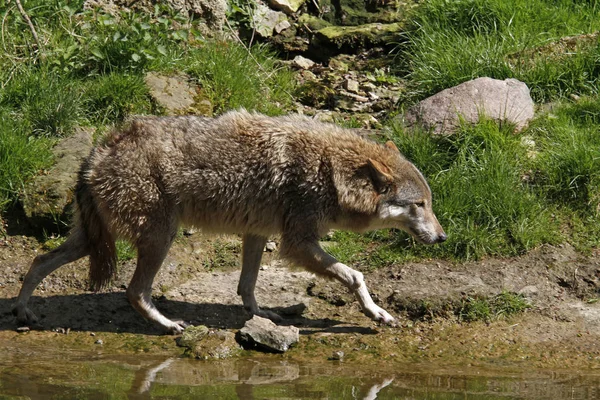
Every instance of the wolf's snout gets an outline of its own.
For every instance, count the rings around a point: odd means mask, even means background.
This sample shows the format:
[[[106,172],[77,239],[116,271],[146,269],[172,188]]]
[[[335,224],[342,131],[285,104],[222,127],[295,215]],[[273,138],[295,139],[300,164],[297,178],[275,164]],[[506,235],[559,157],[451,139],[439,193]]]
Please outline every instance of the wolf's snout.
[[[443,233],[441,233],[440,235],[439,233],[436,243],[441,243],[447,240],[447,234]]]

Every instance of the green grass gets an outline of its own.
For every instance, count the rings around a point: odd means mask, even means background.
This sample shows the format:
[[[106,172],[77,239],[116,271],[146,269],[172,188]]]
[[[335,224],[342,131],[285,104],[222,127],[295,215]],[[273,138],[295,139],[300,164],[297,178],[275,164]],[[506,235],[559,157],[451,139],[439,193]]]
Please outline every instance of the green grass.
[[[600,47],[597,40],[580,47],[575,51],[566,51],[560,46],[549,46],[560,38],[573,35],[590,34],[600,30],[600,5],[597,1],[575,2],[564,0],[550,1],[500,0],[432,0],[421,4],[415,12],[412,29],[406,36],[406,41],[399,46],[398,69],[408,77],[410,90],[406,100],[413,101],[474,78],[484,76],[500,79],[517,78],[528,84],[536,101],[546,101],[561,98],[571,93],[582,94],[597,94],[599,85],[599,67]]]
[[[262,46],[253,47],[253,56],[249,57],[247,50],[238,44],[227,41],[213,41],[205,43],[202,51],[192,52],[187,60],[186,72],[202,83],[203,90],[213,104],[215,111],[220,113],[232,108],[256,109],[267,114],[280,114],[285,106],[290,104],[292,98],[290,93],[293,89],[293,77],[287,69],[277,67],[272,52]]]
[[[489,298],[477,296],[466,296],[454,306],[454,312],[460,321],[471,322],[480,320],[488,322],[504,318],[521,313],[531,307],[528,301],[522,295],[506,291],[503,291],[497,295]]]
[[[12,122],[15,116],[9,111],[0,108],[0,210],[10,205],[14,200],[23,187],[25,182],[34,174],[51,163],[52,159],[52,155],[50,149],[52,142],[31,136],[23,127]]]
[[[433,208],[449,239],[442,245],[428,246],[418,245],[403,231],[385,230],[362,235],[336,231],[327,248],[335,256],[364,270],[394,264],[408,259],[439,258],[459,260],[478,259],[488,256],[509,256],[522,254],[541,245],[568,242],[581,251],[588,251],[600,244],[600,139],[597,122],[600,114],[597,98],[589,98],[576,103],[565,103],[550,114],[541,116],[521,135],[515,135],[510,126],[499,127],[494,121],[485,120],[474,126],[464,125],[456,134],[449,136],[437,136],[422,132],[405,133],[400,126],[393,126],[390,135],[400,149],[426,176],[433,193]]]
[[[211,101],[215,113],[241,107],[279,115],[292,104],[293,78],[288,69],[275,65],[273,52],[263,46],[255,46],[249,49],[236,42],[203,38],[197,27],[197,22],[158,4],[151,13],[126,12],[111,16],[98,11],[83,11],[83,1],[69,2],[62,0],[29,0],[23,4],[35,26],[42,46],[38,49],[28,25],[16,8],[0,0],[0,18],[3,22],[2,45],[0,49],[0,140],[0,212],[14,202],[25,181],[41,169],[50,166],[52,158],[49,150],[58,138],[70,135],[77,125],[93,125],[102,131],[134,114],[160,114],[161,110],[152,100],[144,81],[145,72],[152,71],[164,73],[187,72],[202,89],[202,98]]]

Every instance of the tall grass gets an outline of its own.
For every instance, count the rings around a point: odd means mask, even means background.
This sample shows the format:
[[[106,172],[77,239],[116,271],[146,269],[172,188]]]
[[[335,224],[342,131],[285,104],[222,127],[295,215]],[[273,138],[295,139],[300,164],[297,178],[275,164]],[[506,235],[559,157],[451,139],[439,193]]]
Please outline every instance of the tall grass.
[[[234,42],[226,41],[212,41],[204,44],[201,50],[190,52],[187,62],[186,71],[201,82],[204,91],[212,101],[216,112],[222,112],[228,109],[241,107],[258,110],[270,114],[278,114],[287,105],[291,104],[293,99],[290,94],[293,88],[293,78],[289,70],[277,66],[274,56],[265,46],[254,46],[250,55],[247,49]]]
[[[519,254],[541,243],[555,242],[560,236],[557,223],[552,219],[551,210],[543,199],[539,198],[522,177],[528,163],[526,149],[521,145],[520,138],[512,134],[510,127],[499,128],[493,121],[484,121],[475,126],[465,126],[455,135],[447,137],[435,137],[422,133],[407,135],[397,131],[395,137],[399,147],[429,178],[429,182],[434,195],[434,207],[439,220],[449,233],[449,240],[444,246],[429,248],[419,248],[414,251],[446,257],[477,258],[487,255]]]
[[[12,203],[17,195],[22,189],[26,180],[40,169],[48,166],[53,158],[50,149],[51,145],[50,141],[34,137],[30,135],[19,125],[14,122],[14,115],[5,109],[0,109],[0,209],[4,208]]]
[[[600,104],[597,98],[583,100],[579,103],[565,105],[547,117],[540,119],[532,129],[538,144],[539,154],[534,163],[536,173],[534,181],[538,186],[540,191],[552,201],[564,207],[568,207],[580,211],[582,214],[600,216],[600,132],[598,126],[600,119]]]
[[[531,88],[533,99],[540,102],[556,99],[571,93],[582,94],[596,94],[600,83],[599,70],[600,48],[597,43],[580,47],[575,51],[567,51],[561,46],[548,46],[563,37],[600,31],[600,3],[596,1],[582,2],[565,1],[521,0],[432,0],[421,4],[415,13],[413,28],[407,36],[407,41],[400,47],[399,68],[408,76],[410,88],[408,101],[416,100],[473,78],[484,76],[500,79],[512,77],[524,81]]]

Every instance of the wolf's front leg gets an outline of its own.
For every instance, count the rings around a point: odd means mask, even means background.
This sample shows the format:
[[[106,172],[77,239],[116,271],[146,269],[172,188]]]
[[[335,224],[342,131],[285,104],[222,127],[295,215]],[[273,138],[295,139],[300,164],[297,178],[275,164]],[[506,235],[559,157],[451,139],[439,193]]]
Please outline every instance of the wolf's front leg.
[[[318,274],[337,279],[354,293],[359,303],[364,314],[374,320],[387,324],[393,323],[394,319],[390,314],[373,302],[368,290],[362,273],[351,268],[340,262],[326,252],[315,242],[287,243],[282,243],[282,250],[283,256],[305,267]]]
[[[170,246],[174,234],[169,236],[165,235],[161,236],[157,235],[151,238],[145,237],[138,243],[138,255],[137,266],[126,293],[131,304],[145,319],[149,320],[158,325],[167,332],[174,334],[181,334],[188,324],[182,321],[173,321],[164,316],[153,304],[151,296],[153,281],[157,273],[160,268]]]
[[[243,239],[242,270],[237,292],[242,298],[244,307],[250,314],[259,316],[270,319],[274,322],[279,322],[282,318],[277,314],[267,310],[262,310],[258,307],[254,293],[264,247],[267,241],[266,237],[249,234],[244,234]]]

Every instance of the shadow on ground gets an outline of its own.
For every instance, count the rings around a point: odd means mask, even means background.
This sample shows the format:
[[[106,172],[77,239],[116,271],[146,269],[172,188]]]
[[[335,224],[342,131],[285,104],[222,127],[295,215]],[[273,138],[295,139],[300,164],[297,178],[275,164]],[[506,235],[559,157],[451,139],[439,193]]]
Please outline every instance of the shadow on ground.
[[[132,308],[123,292],[112,293],[61,295],[42,297],[32,296],[29,307],[39,317],[38,325],[29,327],[36,330],[54,330],[59,328],[77,331],[111,332],[116,333],[138,333],[154,335],[164,334],[160,329],[144,319]],[[171,319],[180,319],[195,325],[204,325],[210,328],[227,329],[241,329],[250,316],[241,305],[228,305],[205,303],[192,303],[170,300],[162,296],[154,300],[158,309]],[[279,325],[293,325],[300,328],[303,335],[318,332],[374,334],[374,329],[344,324],[340,321],[329,319],[312,319],[298,316],[284,319]],[[17,324],[11,310],[16,298],[0,299],[0,331],[16,330]],[[271,308],[273,312],[278,312],[278,308]]]

